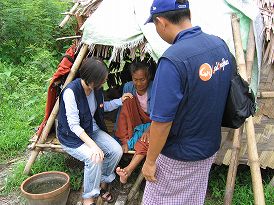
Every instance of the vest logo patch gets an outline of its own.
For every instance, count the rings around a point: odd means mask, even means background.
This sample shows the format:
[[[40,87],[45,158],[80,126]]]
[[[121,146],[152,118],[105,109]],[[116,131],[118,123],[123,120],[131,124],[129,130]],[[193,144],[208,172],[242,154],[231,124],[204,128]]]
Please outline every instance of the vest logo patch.
[[[200,66],[199,71],[199,76],[202,81],[207,81],[211,79],[212,75],[216,73],[218,71],[224,71],[226,65],[229,65],[229,61],[224,59],[223,57],[221,61],[222,62],[216,62],[215,65],[210,66],[208,63],[205,63]]]
[[[206,81],[210,80],[212,76],[212,70],[211,66],[207,63],[205,63],[201,65],[199,69],[199,76],[201,80]]]

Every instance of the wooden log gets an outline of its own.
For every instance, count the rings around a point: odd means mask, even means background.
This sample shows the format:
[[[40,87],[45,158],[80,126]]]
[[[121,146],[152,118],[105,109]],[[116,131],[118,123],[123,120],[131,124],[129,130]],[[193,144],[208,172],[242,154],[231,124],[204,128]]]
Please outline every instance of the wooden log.
[[[231,205],[232,203],[233,196],[235,184],[236,177],[238,165],[239,163],[239,159],[241,143],[241,140],[243,128],[242,127],[235,130],[234,131],[233,141],[231,157],[229,167],[226,184],[226,187],[224,199],[224,205]]]
[[[254,125],[252,116],[247,119],[245,123],[247,135],[247,140],[248,158],[250,165],[252,181],[255,205],[265,205],[265,201],[263,189],[262,180],[260,169],[260,165],[258,155],[256,142],[255,135]],[[236,14],[232,14],[231,20],[232,26],[234,43],[235,47],[236,59],[237,65],[239,69],[239,73],[242,77],[243,79],[247,80],[247,77],[246,68],[243,49],[241,39],[239,19]]]
[[[66,23],[67,23],[71,16],[72,13],[73,15],[79,5],[81,4],[77,2],[77,3],[74,4],[74,5],[68,13],[62,21],[59,25],[60,28],[63,28]]]
[[[250,25],[250,27],[248,41],[247,45],[246,60],[246,64],[247,78],[247,82],[250,83],[251,81],[252,70],[254,61],[255,47],[255,41],[253,27],[253,23],[251,20]]]
[[[40,144],[44,144],[52,127],[54,123],[59,110],[59,99],[57,99],[57,100],[43,130],[40,137],[39,136],[38,143]],[[73,80],[78,69],[81,64],[82,61],[86,55],[88,49],[88,45],[84,44],[81,49],[76,59],[65,82],[64,87],[70,82]],[[24,169],[24,174],[29,174],[30,170],[30,169],[36,158],[41,150],[41,148],[39,147],[35,147],[35,149],[31,151],[30,157],[29,158]]]
[[[141,171],[140,172],[140,173],[135,182],[129,193],[127,197],[127,200],[128,202],[131,201],[139,189],[140,185],[144,178],[144,177]]]

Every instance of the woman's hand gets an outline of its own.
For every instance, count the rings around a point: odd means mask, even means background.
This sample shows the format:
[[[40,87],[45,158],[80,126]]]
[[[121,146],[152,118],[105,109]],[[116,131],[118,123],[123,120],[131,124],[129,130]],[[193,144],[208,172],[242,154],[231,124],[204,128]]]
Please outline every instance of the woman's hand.
[[[133,96],[131,93],[124,93],[121,98],[122,102],[124,102],[127,98],[131,98],[132,100]]]
[[[149,143],[150,129],[150,127],[147,128],[147,129],[143,134],[140,139],[140,141]]]
[[[96,145],[95,145],[91,147],[91,160],[96,163],[102,162],[104,158],[104,154],[102,150]]]
[[[144,132],[141,138],[140,139],[141,142],[145,142],[149,143],[149,132]]]

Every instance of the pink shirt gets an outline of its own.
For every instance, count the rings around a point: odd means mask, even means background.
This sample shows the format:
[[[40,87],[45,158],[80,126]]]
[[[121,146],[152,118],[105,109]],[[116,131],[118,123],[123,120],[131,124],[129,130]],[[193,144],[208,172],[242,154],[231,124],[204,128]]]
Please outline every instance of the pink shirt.
[[[147,93],[146,91],[144,95],[139,95],[136,91],[136,95],[140,103],[141,108],[147,113]]]

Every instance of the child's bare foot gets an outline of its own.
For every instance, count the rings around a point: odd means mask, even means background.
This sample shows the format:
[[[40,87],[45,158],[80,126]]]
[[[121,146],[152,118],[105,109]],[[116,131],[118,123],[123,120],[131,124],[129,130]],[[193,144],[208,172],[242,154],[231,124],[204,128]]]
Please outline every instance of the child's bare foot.
[[[94,199],[92,198],[88,198],[90,199],[84,199],[83,201],[83,205],[89,205],[94,204]]]
[[[122,169],[119,167],[116,168],[116,172],[120,177],[120,182],[124,184],[126,183],[129,176],[128,176],[127,172],[123,169]]]

